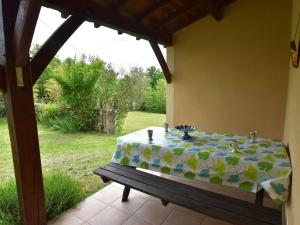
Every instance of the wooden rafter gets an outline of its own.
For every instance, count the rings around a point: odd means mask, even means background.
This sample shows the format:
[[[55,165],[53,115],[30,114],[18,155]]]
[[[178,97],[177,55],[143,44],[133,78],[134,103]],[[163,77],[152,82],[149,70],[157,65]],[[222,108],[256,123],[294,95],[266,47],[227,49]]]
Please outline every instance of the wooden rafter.
[[[220,8],[218,6],[215,0],[208,0],[208,13],[210,13],[215,20],[219,22],[220,21],[223,19],[223,15]]]
[[[165,59],[161,51],[157,42],[150,40],[149,42],[159,62],[164,74],[165,78],[167,82],[167,83],[171,83],[171,74]]]
[[[124,4],[125,5],[128,0],[119,0],[115,2],[112,6],[113,7],[116,9],[117,9],[121,8]]]
[[[4,96],[6,108],[12,151],[15,172],[18,194],[20,213],[23,225],[46,225],[46,213],[43,188],[42,174],[39,147],[37,128],[33,98],[30,64],[29,61],[23,61],[21,67],[18,66],[19,76],[23,82],[18,83],[17,77],[15,44],[14,37],[21,37],[22,33],[26,36],[23,29],[19,30],[14,27],[23,25],[22,21],[16,22],[16,12],[19,8],[15,1],[7,0],[0,0],[0,64],[4,67],[5,73],[5,80],[6,92]],[[19,47],[19,53],[23,55],[29,54],[25,47]],[[31,37],[26,37],[19,46],[28,46],[29,44],[24,41],[31,41]],[[24,13],[23,15],[30,16],[32,13]],[[18,13],[18,18],[21,18],[22,13]],[[23,18],[24,21],[28,21],[28,18]],[[30,18],[34,21],[38,18]]]
[[[70,16],[48,39],[34,56],[31,61],[32,81],[33,85],[34,84],[47,66],[59,50],[72,35],[79,27],[84,21],[83,17],[77,16]]]
[[[160,29],[168,24],[177,18],[180,17],[188,12],[193,8],[195,7],[194,3],[192,2],[189,3],[185,5],[186,6],[180,8],[179,10],[169,14],[169,15],[162,20],[159,21],[159,23],[155,24],[151,27],[154,30],[160,30]]]
[[[4,69],[1,65],[0,67],[0,89],[2,92],[6,92],[5,84],[4,73]]]
[[[173,1],[174,0],[164,0],[163,3],[164,4],[156,3],[152,3],[152,4],[147,10],[137,17],[138,22],[139,21],[142,21],[146,19],[146,18],[150,16],[159,9],[165,5],[166,5]],[[161,0],[160,0],[161,2],[163,1]]]
[[[164,36],[160,35],[157,33],[150,30],[138,22],[134,20],[127,17],[121,15],[119,11],[111,9],[92,1],[72,0],[74,1],[68,0],[63,1],[59,0],[47,0],[47,2],[50,6],[69,11],[73,14],[77,14],[94,21],[102,24],[113,29],[136,36],[143,39],[150,40],[154,40],[161,44],[167,45],[172,45],[172,35]]]
[[[33,36],[38,17],[41,7],[41,1],[39,0],[20,0],[17,16],[15,24],[14,36],[16,56],[16,61],[17,65],[24,65],[24,63],[28,61],[29,54],[28,56],[28,54],[31,43]]]

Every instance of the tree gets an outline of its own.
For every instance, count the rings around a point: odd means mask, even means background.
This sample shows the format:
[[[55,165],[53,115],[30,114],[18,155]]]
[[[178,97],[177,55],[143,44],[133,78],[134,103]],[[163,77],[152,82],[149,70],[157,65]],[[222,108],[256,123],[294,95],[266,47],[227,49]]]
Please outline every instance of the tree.
[[[71,130],[76,131],[84,131],[93,130],[95,125],[95,121],[97,117],[95,114],[95,110],[98,104],[99,94],[99,90],[96,84],[100,77],[103,71],[104,67],[104,62],[99,59],[92,59],[88,64],[85,56],[82,56],[80,60],[68,58],[64,61],[63,66],[63,74],[54,76],[54,79],[57,81],[61,88],[61,103],[63,107],[68,113],[64,119],[67,120]]]
[[[147,68],[146,72],[147,78],[148,76],[150,80],[150,84],[153,90],[154,89],[155,89],[157,85],[158,80],[163,79],[164,79],[164,76],[161,70],[158,69],[154,66],[150,66],[152,67]]]
[[[130,110],[134,110],[143,111],[145,110],[145,106],[147,93],[146,89],[149,85],[149,79],[146,75],[141,67],[131,67],[129,72],[124,78],[125,82],[127,82],[128,90],[128,95]]]
[[[146,109],[146,111],[150,112],[159,113],[166,113],[166,81],[163,79],[159,79],[155,88],[156,89],[154,89],[150,87],[147,88]]]
[[[102,131],[110,134],[121,131],[123,126],[124,120],[126,118],[128,111],[128,98],[127,100],[128,92],[128,86],[125,85],[124,80],[118,79],[118,75],[111,66],[109,63],[105,68],[99,80],[99,84],[100,92],[99,96],[100,107],[102,119],[101,121],[102,125]]]
[[[54,98],[58,95],[52,96],[53,93],[58,93],[56,92],[51,90],[51,86],[47,85],[46,85],[48,81],[54,77],[55,75],[63,73],[62,72],[62,64],[61,60],[57,57],[54,57],[38,79],[34,86],[34,93],[35,101],[41,103],[53,103],[58,99]],[[30,51],[30,56],[34,56],[41,46],[37,44],[33,46],[33,47]],[[60,91],[58,90],[56,89],[56,91]],[[52,82],[53,84],[53,79]]]

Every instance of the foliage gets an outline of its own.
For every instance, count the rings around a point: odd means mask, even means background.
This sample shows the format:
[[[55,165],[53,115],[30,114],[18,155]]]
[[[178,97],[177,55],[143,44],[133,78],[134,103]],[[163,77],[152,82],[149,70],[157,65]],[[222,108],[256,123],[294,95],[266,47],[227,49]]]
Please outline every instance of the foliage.
[[[99,82],[99,102],[102,118],[102,126],[106,127],[106,133],[115,133],[116,130],[119,134],[121,132],[123,124],[128,112],[128,102],[127,98],[128,88],[125,83],[121,80],[117,79],[118,74],[114,71],[110,65],[107,65],[100,77]],[[110,115],[114,117],[113,124],[107,124],[107,117],[105,120],[104,116],[108,117]],[[112,127],[112,132],[108,131],[109,127]]]
[[[101,182],[97,176],[93,175],[93,170],[98,167],[106,164],[110,162],[116,146],[116,136],[114,135],[99,134],[94,132],[82,133],[65,133],[52,129],[45,125],[38,123],[39,139],[42,162],[44,172],[51,171],[61,171],[65,173],[80,182],[80,185],[87,194],[91,194],[102,188],[105,184]],[[0,119],[0,173],[1,175],[0,186],[10,180],[14,175],[13,164],[7,121],[3,119]],[[122,135],[127,134],[146,127],[153,126],[161,126],[165,121],[167,117],[163,114],[159,114],[140,112],[129,112],[125,120]]]
[[[147,87],[149,87],[150,83],[149,79],[145,73],[144,72],[142,68],[138,67],[132,67],[127,75],[124,76],[123,80],[124,84],[125,82],[128,90],[127,96],[129,103],[130,110],[143,111],[145,110],[146,99],[147,93]]]
[[[166,83],[164,79],[159,79],[155,88],[155,89],[148,87],[147,90],[146,107],[146,111],[150,112],[159,113],[166,113]]]
[[[147,78],[148,76],[150,80],[150,84],[152,89],[156,89],[157,84],[160,79],[164,79],[164,76],[161,70],[158,69],[154,66],[150,66],[152,67],[147,68],[146,72]]]
[[[78,182],[67,176],[60,173],[48,173],[44,178],[45,196],[47,212],[47,219],[50,220],[63,212],[79,203],[84,198],[84,194]],[[1,198],[0,205],[0,225],[13,225],[20,224],[19,208],[16,187],[15,181],[11,180],[4,185],[0,186],[0,194]]]
[[[93,130],[96,122],[95,108],[97,107],[99,95],[99,90],[96,85],[98,81],[103,70],[104,64],[100,59],[90,59],[90,63],[86,63],[86,59],[84,56],[78,60],[76,58],[72,59],[70,58],[66,59],[63,65],[63,75],[57,75],[53,77],[57,81],[61,88],[61,95],[60,93],[62,107],[64,111],[68,110],[68,115],[66,115],[59,120],[59,124],[56,126],[66,128],[65,125],[70,126],[65,130],[70,131],[84,131]]]
[[[46,68],[41,75],[35,84],[33,89],[34,93],[35,101],[39,103],[52,103],[56,102],[59,91],[58,89],[58,85],[53,82],[53,77],[58,74],[62,73],[62,64],[61,60],[57,57],[54,57]],[[34,46],[30,51],[31,56],[33,56],[39,50],[40,46],[38,45],[34,45]]]

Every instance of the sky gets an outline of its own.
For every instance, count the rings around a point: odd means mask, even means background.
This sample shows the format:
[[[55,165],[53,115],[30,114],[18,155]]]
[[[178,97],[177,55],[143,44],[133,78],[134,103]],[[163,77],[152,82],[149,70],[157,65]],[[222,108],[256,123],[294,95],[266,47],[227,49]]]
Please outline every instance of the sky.
[[[60,59],[64,59],[67,57],[71,57],[78,56],[82,54],[97,56],[106,62],[112,64],[117,70],[124,69],[128,71],[131,66],[139,66],[145,69],[148,67],[153,65],[160,68],[159,64],[154,54],[152,49],[147,41],[141,40],[137,41],[135,37],[126,34],[118,35],[116,30],[113,30],[106,27],[94,28],[94,23],[84,22],[59,51],[57,55]],[[55,30],[63,23],[65,19],[61,18],[60,12],[43,7],[41,10],[39,18],[33,39],[32,44],[37,44],[42,45]],[[166,49],[160,46],[164,56],[166,53]]]

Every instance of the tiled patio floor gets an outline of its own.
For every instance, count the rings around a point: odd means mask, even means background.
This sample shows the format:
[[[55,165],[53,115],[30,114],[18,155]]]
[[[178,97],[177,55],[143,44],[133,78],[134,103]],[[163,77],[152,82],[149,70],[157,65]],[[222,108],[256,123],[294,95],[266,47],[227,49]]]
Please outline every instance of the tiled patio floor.
[[[124,203],[121,202],[121,195],[124,187],[116,183],[112,183],[87,199],[76,207],[71,209],[48,223],[48,225],[230,225],[230,223],[225,222],[211,218],[185,208],[170,203],[166,208],[162,205],[160,200],[135,190],[131,191],[128,202]]]

